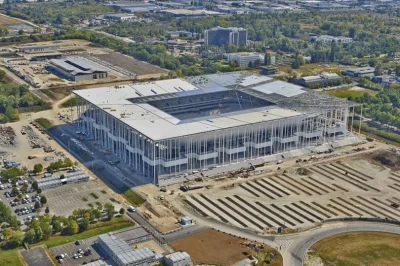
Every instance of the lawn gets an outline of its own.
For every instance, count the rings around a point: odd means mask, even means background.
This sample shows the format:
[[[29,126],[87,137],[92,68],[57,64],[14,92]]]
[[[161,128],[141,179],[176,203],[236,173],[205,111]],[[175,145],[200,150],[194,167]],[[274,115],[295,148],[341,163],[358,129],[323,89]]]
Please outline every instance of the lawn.
[[[18,253],[18,249],[13,249],[11,250],[1,250],[0,253],[0,266],[11,266],[9,265],[15,266],[24,265],[22,261],[23,261],[19,254]]]
[[[38,124],[40,124],[43,128],[47,130],[51,128],[52,126],[53,128],[53,125],[48,119],[44,118],[39,118],[35,120]]]
[[[96,225],[91,225],[93,228],[90,229],[81,233],[69,236],[52,236],[48,241],[38,243],[38,245],[42,244],[46,244],[48,248],[50,248],[78,240],[87,238],[106,233],[126,228],[134,225],[133,222],[125,220],[124,217],[115,217],[112,222],[104,224],[99,222],[98,227],[93,227]]]
[[[130,202],[137,206],[138,206],[145,202],[145,199],[144,199],[134,191],[131,188],[123,193],[123,196]]]
[[[372,232],[356,232],[352,233],[342,234],[326,238],[318,242],[311,247],[312,252],[313,252],[321,258],[325,265],[349,266],[370,265],[399,265],[400,257],[400,236],[395,234]]]
[[[341,98],[346,98],[346,99],[352,96],[355,97],[360,97],[364,95],[364,93],[367,93],[371,95],[371,96],[375,96],[377,93],[377,91],[373,91],[373,90],[358,88],[357,86],[357,89],[349,88],[337,89],[333,90],[329,90],[325,91],[327,94],[335,96]]]

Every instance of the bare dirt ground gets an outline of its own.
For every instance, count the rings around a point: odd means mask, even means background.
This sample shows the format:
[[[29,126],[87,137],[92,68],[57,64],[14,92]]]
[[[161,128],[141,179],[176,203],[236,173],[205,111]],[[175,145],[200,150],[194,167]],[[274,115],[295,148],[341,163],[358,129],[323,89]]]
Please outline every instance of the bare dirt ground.
[[[239,244],[245,241],[238,238],[219,232],[213,230],[209,230],[204,232],[186,237],[186,238],[175,241],[168,244],[175,250],[182,250],[188,252],[191,256],[193,263],[197,264],[214,265],[232,265],[241,260],[246,258],[243,252],[249,251]]]

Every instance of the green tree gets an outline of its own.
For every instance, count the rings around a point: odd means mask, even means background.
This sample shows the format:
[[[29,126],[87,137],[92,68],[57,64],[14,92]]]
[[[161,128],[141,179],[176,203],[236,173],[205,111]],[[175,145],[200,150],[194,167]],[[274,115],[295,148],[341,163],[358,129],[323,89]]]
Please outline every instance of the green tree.
[[[32,183],[32,187],[34,190],[38,190],[39,186],[38,187],[38,183],[39,182],[35,181]]]
[[[62,226],[60,221],[58,220],[54,221],[52,224],[54,233],[55,232],[61,232],[62,230]]]
[[[35,164],[33,169],[36,174],[41,173],[43,170],[44,169],[42,164]]]
[[[40,202],[38,201],[36,201],[34,205],[35,209],[39,209],[41,206]]]
[[[66,230],[67,234],[72,235],[77,234],[79,231],[79,227],[76,221],[72,219],[69,219],[68,224],[67,222]]]
[[[42,222],[40,225],[41,228],[43,233],[43,238],[44,240],[48,240],[52,235],[53,234],[53,230],[49,223],[47,222]]]
[[[40,201],[42,204],[46,204],[47,202],[47,198],[45,196],[41,196]]]
[[[122,216],[125,212],[125,209],[123,208],[121,208],[119,212]]]
[[[114,216],[115,207],[111,204],[110,203],[106,203],[104,206],[104,210],[106,211],[107,216],[109,220],[113,220],[112,219]]]
[[[45,212],[47,214],[50,212],[49,207],[46,207]]]
[[[36,234],[34,229],[32,228],[28,230],[25,234],[24,240],[28,243],[30,243],[31,244],[35,242],[36,238]]]
[[[23,233],[19,230],[15,230],[7,243],[7,245],[11,248],[13,248],[21,246],[23,242],[24,237]]]
[[[89,227],[90,222],[88,218],[84,218],[79,225],[79,231],[81,232],[86,231]]]

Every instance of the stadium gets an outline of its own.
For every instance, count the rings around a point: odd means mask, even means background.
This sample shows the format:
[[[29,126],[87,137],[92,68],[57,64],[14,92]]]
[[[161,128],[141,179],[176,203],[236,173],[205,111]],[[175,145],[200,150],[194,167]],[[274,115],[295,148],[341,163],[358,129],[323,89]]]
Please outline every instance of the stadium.
[[[215,74],[191,77],[186,80],[174,79],[109,87],[79,90],[73,92],[77,97],[78,126],[80,131],[84,131],[132,167],[147,180],[158,185],[183,182],[189,173],[226,166],[269,156],[284,158],[285,153],[306,148],[321,146],[341,139],[352,138],[352,133],[347,130],[348,119],[353,119],[355,103],[317,92],[265,76],[247,72],[236,72],[225,74]]]

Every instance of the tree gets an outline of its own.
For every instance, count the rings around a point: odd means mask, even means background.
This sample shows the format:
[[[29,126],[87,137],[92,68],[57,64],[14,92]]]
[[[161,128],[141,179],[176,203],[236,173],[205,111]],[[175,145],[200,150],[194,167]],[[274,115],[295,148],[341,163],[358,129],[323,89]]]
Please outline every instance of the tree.
[[[13,187],[11,191],[11,192],[16,195],[20,192],[19,191],[17,187]]]
[[[90,222],[88,218],[84,218],[80,224],[79,225],[79,231],[81,232],[86,231],[89,227]]]
[[[67,234],[72,235],[73,235],[79,232],[79,227],[76,221],[72,219],[69,219],[67,224],[66,229]]]
[[[49,210],[49,207],[46,207],[45,212],[47,215],[50,211]]]
[[[54,233],[55,232],[61,232],[62,230],[62,226],[60,221],[58,220],[54,221],[52,224]]]
[[[14,231],[10,228],[5,228],[7,229],[4,229],[2,233],[3,233],[3,236],[5,240],[7,240],[12,236],[13,232]]]
[[[15,230],[7,243],[11,248],[18,247],[22,245],[24,237],[22,232],[20,230]]]
[[[38,201],[36,201],[34,205],[35,209],[39,209],[41,206],[40,202]]]
[[[112,204],[108,203],[107,202],[104,206],[104,210],[105,210],[107,214],[108,220],[112,220],[112,219],[114,216],[114,212],[115,208]]]
[[[28,230],[25,234],[24,240],[28,243],[32,244],[33,243],[35,242],[36,237],[35,230],[32,228]]]
[[[32,184],[32,188],[37,191],[39,187],[38,184],[37,180],[36,182],[35,180]]]
[[[18,32],[19,35],[23,35],[24,34],[24,30],[20,29]]]
[[[42,164],[35,164],[33,169],[36,174],[43,172],[43,168],[44,169]]]
[[[43,238],[44,240],[48,240],[52,235],[53,234],[53,230],[49,223],[47,222],[42,222],[40,225],[41,228],[43,233]]]
[[[264,65],[270,65],[271,63],[271,57],[268,52],[266,52],[264,58]]]
[[[252,68],[253,66],[253,62],[251,60],[248,65],[249,68]]]
[[[45,196],[41,196],[40,201],[42,204],[46,204],[47,202],[47,198]]]
[[[41,194],[42,193],[42,189],[40,188],[38,188],[37,191],[38,194]]]
[[[125,209],[123,208],[121,208],[119,212],[122,216],[125,212]]]

